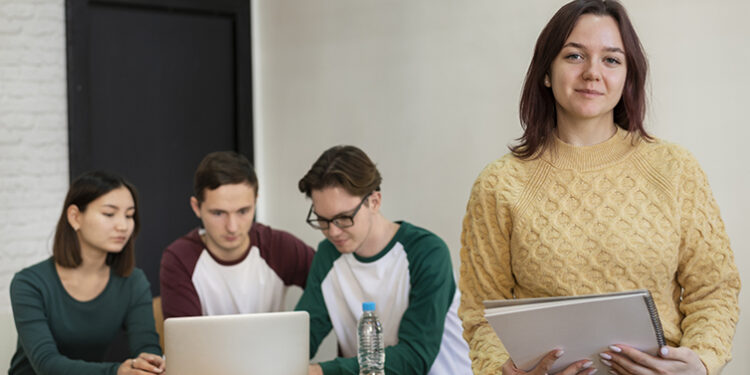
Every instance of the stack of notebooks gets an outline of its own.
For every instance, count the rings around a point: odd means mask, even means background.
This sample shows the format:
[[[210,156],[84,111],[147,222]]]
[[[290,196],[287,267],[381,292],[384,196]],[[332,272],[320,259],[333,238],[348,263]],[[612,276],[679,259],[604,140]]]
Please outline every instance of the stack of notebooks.
[[[610,344],[625,344],[655,356],[660,347],[666,345],[657,310],[650,294],[646,289],[634,291],[582,296],[518,299],[485,301],[485,317],[503,343],[518,369],[529,371],[551,350],[562,349],[565,354],[556,361],[550,373],[558,372],[574,362],[583,359],[590,359],[602,374],[610,370],[599,361],[599,353],[607,351]]]

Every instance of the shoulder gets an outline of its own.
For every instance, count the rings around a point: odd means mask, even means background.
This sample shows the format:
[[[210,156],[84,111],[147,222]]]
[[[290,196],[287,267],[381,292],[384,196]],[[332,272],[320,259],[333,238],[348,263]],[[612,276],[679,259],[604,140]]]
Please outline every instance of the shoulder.
[[[254,222],[250,229],[250,233],[251,237],[259,238],[264,239],[269,238],[281,231],[275,230],[269,226],[258,222]]]
[[[172,253],[176,253],[180,254],[192,252],[201,252],[205,247],[205,246],[200,237],[198,228],[195,228],[183,236],[177,239],[167,246],[165,252]]]
[[[432,232],[424,228],[416,226],[408,222],[401,222],[398,235],[398,241],[403,243],[407,251],[426,248],[449,250],[444,241],[438,236]]]
[[[658,161],[679,163],[694,162],[695,160],[694,156],[684,147],[675,143],[669,142],[659,138],[655,138],[651,141],[640,142],[638,149],[641,155],[651,161]]]
[[[124,278],[134,283],[139,283],[148,282],[145,273],[141,268],[135,267],[130,275]]]
[[[526,160],[521,159],[510,153],[490,163],[481,171],[472,188],[472,195],[476,195],[484,193],[500,193],[508,199],[522,191],[534,170],[542,161],[540,159]]]
[[[407,222],[402,222],[399,235],[397,239],[403,246],[407,257],[410,276],[414,284],[426,285],[425,282],[429,284],[445,282],[449,280],[453,280],[453,271],[449,248],[441,238],[427,229],[415,226]]]
[[[298,242],[299,243],[303,243],[300,239],[286,231],[273,228],[262,223],[254,222],[250,230],[251,242],[261,248],[265,246],[273,246],[279,244]]]
[[[654,140],[649,142],[642,142],[638,147],[638,153],[648,165],[652,167],[659,174],[676,183],[675,179],[679,179],[686,174],[691,175],[698,173],[702,173],[699,163],[692,153],[683,146],[663,140],[655,137]]]
[[[137,267],[133,269],[130,275],[122,277],[123,276],[118,276],[114,273],[112,273],[112,277],[118,279],[124,288],[133,290],[134,289],[150,288],[150,284],[143,270]]]
[[[200,237],[198,228],[196,228],[172,242],[165,250],[162,255],[161,263],[162,267],[172,267],[181,264],[190,269],[195,265],[205,247],[205,246]]]
[[[430,231],[407,222],[401,222],[399,230],[396,240],[403,245],[405,251],[411,265],[416,265],[423,264],[429,266],[444,263],[450,264],[451,262],[449,249],[445,242],[438,236]]]
[[[54,279],[56,277],[56,273],[54,270],[54,261],[51,257],[27,267],[18,272],[14,275],[12,283],[23,282],[37,284],[47,282]]]
[[[30,301],[44,300],[52,296],[58,295],[62,290],[55,268],[54,260],[51,257],[47,259],[23,269],[15,274],[10,283],[9,290],[11,304],[14,306],[19,303],[37,303]]]
[[[524,175],[528,174],[529,169],[539,161],[537,160],[524,160],[517,157],[510,152],[502,157],[486,165],[480,174],[478,179],[490,182],[503,180],[522,179]]]

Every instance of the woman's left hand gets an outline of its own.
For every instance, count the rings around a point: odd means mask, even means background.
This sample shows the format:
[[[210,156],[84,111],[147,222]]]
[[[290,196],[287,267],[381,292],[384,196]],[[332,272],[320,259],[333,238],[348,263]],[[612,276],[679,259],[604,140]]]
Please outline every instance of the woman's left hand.
[[[669,374],[692,375],[706,375],[707,371],[704,365],[696,353],[690,349],[685,347],[675,347],[665,346],[660,349],[659,356],[653,356],[626,345],[618,345],[609,346],[610,350],[600,354],[602,363],[608,366],[618,375],[665,375]]]
[[[153,354],[144,352],[139,354],[138,357],[127,360],[122,364],[118,370],[118,375],[121,373],[126,374],[140,374],[144,373],[153,374],[163,374],[165,371],[165,362],[164,357]],[[133,370],[129,372],[121,372],[121,370]]]

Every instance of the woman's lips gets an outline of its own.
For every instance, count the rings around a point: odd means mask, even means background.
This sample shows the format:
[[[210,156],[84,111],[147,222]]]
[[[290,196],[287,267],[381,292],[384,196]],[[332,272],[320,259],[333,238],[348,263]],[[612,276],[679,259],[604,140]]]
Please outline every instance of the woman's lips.
[[[588,97],[596,97],[601,96],[604,94],[601,92],[596,90],[584,89],[577,89],[576,92]]]

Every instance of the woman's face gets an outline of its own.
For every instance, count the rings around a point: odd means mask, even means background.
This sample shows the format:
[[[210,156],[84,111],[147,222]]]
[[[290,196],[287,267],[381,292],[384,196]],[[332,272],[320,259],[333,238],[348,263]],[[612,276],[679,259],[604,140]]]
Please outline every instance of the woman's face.
[[[135,223],[134,218],[135,210],[133,196],[126,187],[120,187],[105,194],[88,204],[85,211],[81,212],[73,205],[68,211],[68,218],[70,223],[76,231],[82,250],[91,250],[112,253],[120,252],[128,241],[133,232]]]
[[[562,49],[553,62],[548,75],[545,79],[545,84],[552,89],[556,102],[558,124],[563,123],[574,123],[586,120],[607,120],[612,121],[614,108],[621,98],[627,74],[625,51],[617,23],[612,17],[587,14],[580,17],[566,41]]]

